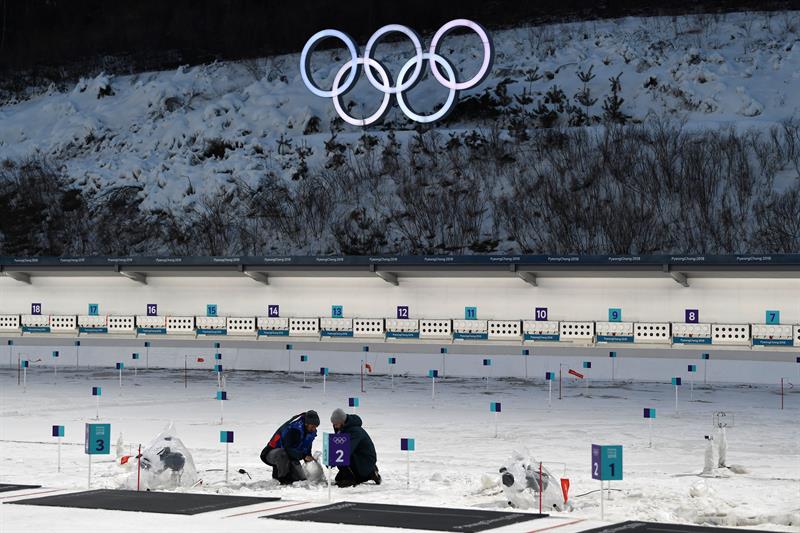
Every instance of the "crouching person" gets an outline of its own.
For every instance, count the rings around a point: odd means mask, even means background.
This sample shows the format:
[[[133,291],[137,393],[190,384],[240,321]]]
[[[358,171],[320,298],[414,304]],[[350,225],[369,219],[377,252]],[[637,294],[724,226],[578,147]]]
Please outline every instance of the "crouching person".
[[[347,414],[341,409],[336,409],[331,416],[331,422],[336,433],[347,433],[350,437],[350,455],[348,467],[340,467],[335,479],[337,486],[342,487],[352,486],[369,481],[374,481],[376,485],[382,482],[376,465],[377,457],[374,445],[368,433],[363,429],[361,417],[354,414]]]
[[[282,484],[289,484],[307,479],[300,461],[310,462],[314,460],[311,454],[312,446],[320,420],[318,415],[314,410],[309,410],[294,417],[284,423],[276,432],[262,451],[260,457],[262,461],[273,468],[272,477]]]

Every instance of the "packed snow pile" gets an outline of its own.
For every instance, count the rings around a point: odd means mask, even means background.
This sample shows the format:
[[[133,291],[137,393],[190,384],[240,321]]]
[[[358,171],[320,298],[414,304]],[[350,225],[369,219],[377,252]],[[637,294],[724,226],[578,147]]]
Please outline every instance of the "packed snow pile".
[[[549,470],[538,462],[526,452],[514,451],[512,455],[500,469],[503,492],[508,501],[510,506],[520,509],[538,509],[540,498],[543,512],[552,511],[566,511],[572,508],[568,498],[568,485],[564,488],[564,482],[555,477]]]
[[[129,460],[124,463],[131,471],[126,482],[126,488],[136,489],[138,483],[140,490],[167,490],[179,488],[189,488],[195,485],[198,480],[197,473],[191,453],[178,436],[174,424],[170,423],[159,435],[155,437],[141,454],[141,471],[138,470],[139,466],[136,460]]]

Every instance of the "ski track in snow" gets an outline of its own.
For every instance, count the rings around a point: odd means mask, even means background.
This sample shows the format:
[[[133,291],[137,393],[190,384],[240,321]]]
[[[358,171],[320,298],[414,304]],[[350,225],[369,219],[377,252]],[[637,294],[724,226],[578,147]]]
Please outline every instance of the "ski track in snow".
[[[359,393],[359,376],[330,376],[324,398],[319,376],[308,376],[310,388],[303,388],[300,373],[228,373],[224,424],[220,426],[215,375],[193,373],[185,390],[180,370],[142,370],[136,379],[126,373],[121,390],[113,372],[61,370],[57,384],[49,372],[29,372],[27,393],[16,385],[16,372],[0,370],[0,462],[0,481],[76,490],[85,488],[87,460],[82,448],[83,424],[94,419],[95,405],[90,386],[102,385],[101,420],[112,424],[112,444],[123,434],[125,453],[145,445],[173,420],[178,435],[192,452],[203,486],[195,490],[239,495],[280,496],[285,502],[328,502],[326,485],[277,488],[257,456],[274,430],[289,416],[307,409],[317,409],[323,421],[320,431],[329,431],[328,414],[353,395],[362,398],[358,412],[377,447],[383,484],[333,490],[334,499],[439,506],[507,509],[496,474],[513,450],[527,448],[534,458],[544,460],[554,474],[571,478],[571,496],[598,489],[590,474],[591,443],[624,445],[624,481],[612,483],[613,499],[606,503],[606,521],[641,520],[746,527],[779,531],[797,531],[800,520],[800,433],[797,422],[800,409],[798,394],[788,395],[784,412],[772,388],[715,385],[712,389],[695,388],[695,403],[681,398],[679,415],[675,416],[673,387],[667,384],[627,383],[614,395],[614,386],[602,383],[587,397],[583,386],[568,386],[564,399],[547,408],[547,387],[541,383],[514,384],[492,379],[488,395],[479,379],[440,380],[435,404],[431,401],[429,383],[425,378],[396,376],[394,392],[385,376],[368,377],[366,393]],[[117,527],[120,514],[107,511],[69,510],[0,505],[1,531],[27,531],[54,519],[64,520],[57,531],[78,531],[100,527]],[[265,524],[247,509],[187,517],[125,513],[125,528],[157,527],[161,531],[218,531],[220,516],[248,513],[235,519],[243,531],[256,531]],[[719,410],[733,411],[736,425],[728,431],[728,463],[745,467],[744,475],[717,469],[715,477],[697,477],[703,467],[704,435],[712,434],[712,413]],[[96,457],[93,466],[93,488],[123,488],[129,473],[113,462],[113,455]],[[556,514],[567,520],[599,520],[598,493],[574,499],[574,511]],[[224,484],[224,446],[218,443],[220,429],[235,430],[235,443],[231,445],[231,482]],[[62,452],[63,472],[56,473],[56,441],[48,436],[53,423],[67,426]],[[406,489],[406,455],[398,449],[400,437],[415,437],[417,449],[411,456],[411,489]],[[648,448],[648,430],[641,408],[657,407],[653,448]],[[497,439],[488,405],[490,401],[503,402]],[[281,523],[275,530],[270,522],[270,531],[301,531],[303,524]],[[323,525],[319,531],[360,530],[343,526]],[[234,472],[244,467],[254,479]],[[313,449],[322,449],[319,437]]]

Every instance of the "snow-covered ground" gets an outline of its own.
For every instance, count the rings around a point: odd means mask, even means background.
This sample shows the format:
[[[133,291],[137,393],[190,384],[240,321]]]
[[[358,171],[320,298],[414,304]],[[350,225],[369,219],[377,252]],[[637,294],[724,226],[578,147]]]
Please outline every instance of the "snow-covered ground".
[[[250,61],[223,63],[117,77],[102,75],[79,82],[65,93],[53,89],[33,98],[0,106],[0,162],[44,156],[65,170],[66,175],[84,191],[100,191],[110,186],[142,187],[143,209],[190,206],[205,194],[215,194],[237,179],[254,186],[264,174],[289,179],[303,161],[312,167],[323,162],[335,112],[331,101],[311,94],[300,80],[298,53]],[[693,127],[735,126],[740,129],[769,127],[794,116],[800,105],[800,93],[795,90],[800,76],[800,11],[678,17],[629,18],[518,28],[491,32],[496,48],[494,67],[488,79],[478,87],[465,91],[461,98],[488,92],[499,104],[501,115],[517,105],[555,107],[545,94],[552,89],[561,89],[570,103],[578,92],[588,88],[597,102],[583,107],[588,116],[601,117],[604,97],[609,94],[610,78],[620,75],[622,111],[638,122],[656,117],[686,121]],[[449,37],[440,50],[459,70],[463,79],[470,77],[482,60],[482,47],[475,35]],[[344,60],[341,49],[318,52],[314,61],[316,83],[327,88]],[[411,55],[409,42],[380,44],[376,54],[395,76]],[[372,113],[381,96],[362,77],[350,97],[354,115]],[[408,96],[423,111],[443,101],[447,91],[429,78]],[[385,123],[398,131],[401,142],[413,133],[413,124],[406,121],[395,107]],[[444,126],[444,133],[488,126],[483,118],[472,116]],[[356,146],[362,129],[345,125],[336,141]],[[594,78],[584,83],[577,76],[591,68]],[[518,104],[517,97],[532,101]],[[558,121],[567,124],[563,112]]]
[[[574,509],[552,521],[566,532],[597,525],[600,513],[598,493],[577,497],[600,486],[590,475],[591,443],[624,445],[624,480],[611,484],[615,491],[606,506],[606,521],[641,520],[734,526],[781,531],[800,531],[800,394],[789,394],[783,411],[773,388],[726,384],[695,390],[693,403],[682,393],[678,414],[674,410],[674,389],[667,384],[593,383],[588,392],[581,386],[572,386],[548,408],[546,384],[514,380],[491,380],[488,391],[480,380],[448,378],[437,383],[435,402],[431,398],[431,380],[396,376],[394,391],[387,376],[368,378],[365,394],[359,391],[359,376],[331,376],[324,396],[320,376],[309,374],[306,388],[300,374],[235,372],[228,375],[224,425],[219,423],[219,403],[213,399],[217,383],[213,372],[191,372],[188,388],[184,388],[182,371],[150,370],[135,377],[127,373],[121,390],[114,370],[61,371],[56,378],[38,373],[25,390],[17,386],[15,372],[0,370],[0,482],[39,484],[50,488],[85,489],[87,481],[87,458],[83,453],[83,424],[95,418],[95,403],[89,389],[102,385],[101,420],[112,424],[113,443],[122,435],[126,450],[147,443],[171,421],[190,450],[204,483],[199,491],[246,495],[281,496],[281,505],[329,501],[326,486],[277,487],[257,456],[274,429],[292,414],[311,408],[319,411],[326,431],[329,413],[355,395],[361,398],[360,414],[377,447],[384,484],[333,490],[333,499],[506,510],[497,471],[514,450],[526,448],[558,476],[570,478]],[[307,531],[304,523],[259,520],[267,511],[229,518],[224,517],[278,505],[264,505],[188,517],[86,510],[0,505],[0,531],[221,531]],[[712,415],[716,410],[733,413],[736,426],[728,430],[728,463],[742,468],[716,470],[711,477],[702,477],[705,435],[713,435]],[[128,475],[112,461],[113,455],[94,460],[93,487],[119,488]],[[233,472],[229,484],[224,482],[225,447],[218,442],[220,429],[236,431],[230,450],[232,471],[245,468],[254,479]],[[56,473],[56,444],[50,433],[53,424],[66,425],[62,473]],[[406,456],[399,448],[400,437],[415,437],[417,450],[411,457],[411,487],[406,489]],[[648,447],[648,425],[642,417],[643,407],[656,407],[653,448]],[[497,438],[488,403],[502,401]],[[313,529],[326,532],[367,530],[350,526],[324,525]],[[540,521],[502,529],[508,533],[546,526]],[[3,493],[2,499],[15,498],[14,493]]]

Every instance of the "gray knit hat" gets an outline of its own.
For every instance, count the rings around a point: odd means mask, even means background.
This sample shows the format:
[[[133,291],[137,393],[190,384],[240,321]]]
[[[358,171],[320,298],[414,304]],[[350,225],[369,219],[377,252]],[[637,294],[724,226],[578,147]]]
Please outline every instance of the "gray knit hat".
[[[320,425],[320,420],[319,416],[317,412],[313,410],[310,410],[305,413],[305,423],[308,424],[318,426]]]
[[[344,423],[347,417],[345,411],[340,408],[336,408],[332,413],[330,419],[333,424],[340,423]]]

